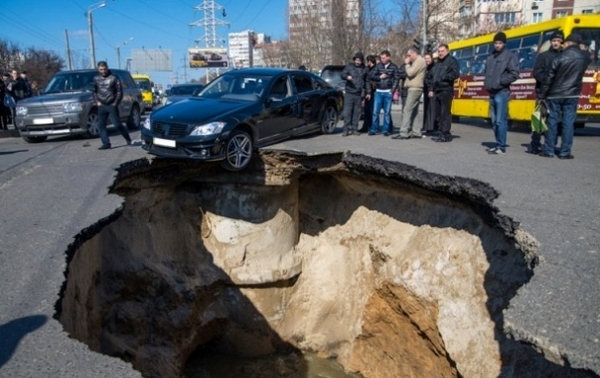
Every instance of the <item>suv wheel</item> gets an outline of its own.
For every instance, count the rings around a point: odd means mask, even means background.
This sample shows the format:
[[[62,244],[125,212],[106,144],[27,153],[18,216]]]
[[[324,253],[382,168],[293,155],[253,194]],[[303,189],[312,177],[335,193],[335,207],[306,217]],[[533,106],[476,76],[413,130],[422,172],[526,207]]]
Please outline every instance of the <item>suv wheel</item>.
[[[226,170],[233,171],[238,171],[247,167],[251,160],[253,149],[253,143],[249,134],[241,130],[234,130],[231,134],[226,144],[225,159],[221,164]]]
[[[127,125],[129,129],[139,129],[141,122],[141,113],[139,108],[137,105],[133,105],[132,109],[127,121]]]
[[[85,135],[86,137],[91,138],[96,138],[99,136],[98,119],[97,110],[91,110],[87,117],[86,124],[87,131]]]

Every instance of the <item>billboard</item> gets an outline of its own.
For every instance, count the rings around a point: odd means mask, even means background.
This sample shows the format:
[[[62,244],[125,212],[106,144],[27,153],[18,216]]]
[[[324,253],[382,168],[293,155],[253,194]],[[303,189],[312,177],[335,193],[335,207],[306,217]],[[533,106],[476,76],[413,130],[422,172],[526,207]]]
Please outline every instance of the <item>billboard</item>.
[[[227,50],[224,48],[188,48],[188,59],[190,68],[224,68],[228,67],[228,63]]]
[[[173,70],[172,57],[172,51],[169,49],[147,49],[144,48],[140,49],[132,49],[131,64],[131,68],[132,72],[168,71],[169,72]]]

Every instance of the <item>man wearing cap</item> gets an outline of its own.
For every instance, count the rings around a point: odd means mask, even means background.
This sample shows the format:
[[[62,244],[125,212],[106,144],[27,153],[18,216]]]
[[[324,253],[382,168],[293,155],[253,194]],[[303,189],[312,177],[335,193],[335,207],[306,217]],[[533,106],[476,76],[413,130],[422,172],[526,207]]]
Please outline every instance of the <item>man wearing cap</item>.
[[[574,126],[579,98],[582,86],[582,78],[590,62],[589,55],[581,51],[579,46],[582,40],[580,34],[573,33],[565,39],[563,52],[553,60],[539,91],[538,98],[547,102],[549,110],[547,123],[548,129],[545,135],[543,148],[539,156],[550,158],[554,157],[555,144],[559,118],[562,113],[562,127],[561,144],[558,155],[558,159],[573,159],[571,152],[573,142]]]
[[[510,84],[519,79],[518,61],[516,55],[506,48],[506,36],[503,32],[499,32],[494,37],[494,52],[487,58],[486,63],[484,85],[490,96],[490,114],[496,141],[496,146],[486,149],[489,154],[501,155],[505,153],[506,145],[508,122],[508,102],[510,95]]]
[[[551,35],[550,44],[550,48],[546,51],[538,55],[533,70],[533,75],[536,81],[535,91],[538,98],[542,84],[547,76],[552,62],[560,53],[564,37],[563,33],[560,31],[556,31]],[[533,132],[531,136],[531,141],[529,150],[526,152],[533,154],[539,154],[541,151],[541,134]]]
[[[353,62],[348,63],[341,73],[341,77],[345,82],[344,109],[344,123],[342,136],[355,135],[361,135],[358,131],[358,125],[361,113],[362,100],[366,92],[366,79],[367,71],[364,62],[364,55],[360,52],[356,52],[353,57]]]

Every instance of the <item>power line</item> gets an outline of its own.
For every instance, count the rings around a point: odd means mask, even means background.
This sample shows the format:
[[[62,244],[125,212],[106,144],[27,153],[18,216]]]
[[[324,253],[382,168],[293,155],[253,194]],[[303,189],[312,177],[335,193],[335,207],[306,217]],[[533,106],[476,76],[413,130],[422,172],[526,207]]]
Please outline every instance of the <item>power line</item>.
[[[256,15],[243,29],[248,29],[249,27],[264,10],[271,2],[271,0],[269,0],[261,9]]]

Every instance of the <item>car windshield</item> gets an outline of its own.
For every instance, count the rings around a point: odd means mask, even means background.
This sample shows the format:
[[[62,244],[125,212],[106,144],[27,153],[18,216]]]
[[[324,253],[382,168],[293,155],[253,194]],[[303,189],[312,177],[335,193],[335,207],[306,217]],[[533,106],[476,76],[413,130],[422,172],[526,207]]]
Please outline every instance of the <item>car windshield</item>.
[[[44,93],[55,93],[81,91],[91,91],[93,88],[93,79],[97,72],[93,71],[88,72],[71,72],[59,73],[54,76],[45,88]]]
[[[187,95],[191,95],[196,91],[203,88],[203,86],[201,85],[193,86],[195,85],[191,85],[189,86],[185,86],[173,87],[170,89],[169,96]]]
[[[272,76],[256,75],[244,75],[237,73],[235,74],[224,74],[220,76],[207,85],[203,91],[199,95],[200,97],[214,99],[236,99],[250,101],[257,101],[262,94],[264,89],[272,79]]]

